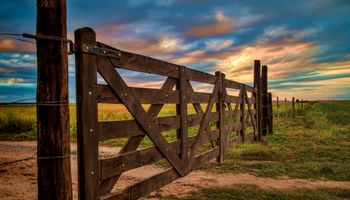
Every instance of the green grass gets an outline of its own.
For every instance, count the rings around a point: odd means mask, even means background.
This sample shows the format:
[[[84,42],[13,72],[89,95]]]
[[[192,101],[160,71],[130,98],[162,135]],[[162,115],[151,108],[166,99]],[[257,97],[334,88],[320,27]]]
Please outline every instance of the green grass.
[[[297,199],[308,200],[340,200],[345,199],[350,197],[350,190],[336,189],[325,188],[315,189],[302,189],[280,190],[264,190],[256,186],[252,185],[243,185],[235,185],[229,188],[217,188],[203,189],[196,193],[192,194],[188,197],[180,198],[173,196],[162,197],[157,194],[154,196],[162,199],[175,200],[210,200],[214,199],[219,200],[258,200],[293,200]]]
[[[276,177],[283,176],[288,176],[293,178],[326,179],[345,181],[350,181],[350,104],[344,103],[330,103],[326,104],[316,104],[303,115],[298,116],[294,119],[281,117],[274,120],[274,135],[267,136],[262,144],[250,142],[239,145],[236,149],[229,149],[226,160],[218,168],[215,163],[211,163],[206,170],[218,172],[230,172],[237,173],[241,172],[248,173],[258,176]]]

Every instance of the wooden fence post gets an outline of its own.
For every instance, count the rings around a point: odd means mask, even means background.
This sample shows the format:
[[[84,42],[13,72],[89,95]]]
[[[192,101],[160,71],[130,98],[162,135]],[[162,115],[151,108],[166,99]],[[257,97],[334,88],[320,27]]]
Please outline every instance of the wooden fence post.
[[[292,97],[292,116],[294,119],[295,115],[295,97]]]
[[[83,53],[96,45],[96,36],[94,31],[89,28],[83,28],[75,31],[76,57],[76,82],[77,104],[77,122],[78,167],[78,196],[80,200],[95,200],[99,198],[99,193],[98,191],[99,185],[98,154],[98,143],[97,120],[97,97],[96,93],[97,75],[97,56],[86,53]]]
[[[219,130],[219,155],[218,160],[220,164],[223,162],[224,158],[225,145],[226,143],[225,142],[224,117],[224,111],[225,113],[224,106],[224,101],[223,97],[224,91],[223,83],[226,75],[218,71],[214,74],[219,77],[219,85],[220,83],[219,90],[219,101],[216,105],[216,111],[219,112],[219,120],[217,123],[217,127]]]
[[[261,140],[261,79],[260,81],[261,73],[261,65],[260,60],[255,60],[254,63],[254,88],[255,92],[253,93],[255,100],[254,107],[256,112],[255,115],[255,125],[256,123],[255,135],[259,138],[254,138],[254,140],[262,141]]]
[[[285,98],[285,118],[289,117],[288,116],[288,111],[287,98]]]
[[[262,68],[261,86],[262,104],[262,124],[261,126],[262,134],[264,137],[267,133],[268,125],[268,101],[267,84],[267,74],[268,70],[266,65],[263,65]]]
[[[241,129],[240,133],[241,141],[243,142],[245,141],[246,131],[246,123],[245,106],[245,87],[243,86],[241,90],[241,94],[242,93],[240,101],[241,101],[240,106],[241,114],[240,121],[241,125]]]
[[[268,110],[269,116],[269,134],[273,134],[273,109],[272,96],[271,91],[269,94],[268,92],[268,96],[269,108],[268,106],[269,112]]]
[[[182,66],[180,67],[179,68],[179,76],[178,83],[176,86],[179,91],[180,98],[180,102],[177,106],[177,113],[180,117],[180,129],[177,130],[177,138],[180,139],[181,157],[182,160],[187,160],[188,154],[188,138],[187,117],[187,89],[186,68]],[[183,169],[187,172],[188,169]]]
[[[304,107],[304,102],[302,98],[301,101],[301,109],[303,113]]]
[[[72,199],[71,165],[70,161],[69,120],[69,106],[68,83],[68,62],[67,43],[65,42],[43,39],[37,39],[37,62],[38,66],[37,87],[37,167],[38,176],[37,174],[38,185],[37,196],[39,200],[68,200]],[[66,0],[51,1],[43,0],[37,0],[37,34],[46,35],[62,38],[67,38],[66,17]]]

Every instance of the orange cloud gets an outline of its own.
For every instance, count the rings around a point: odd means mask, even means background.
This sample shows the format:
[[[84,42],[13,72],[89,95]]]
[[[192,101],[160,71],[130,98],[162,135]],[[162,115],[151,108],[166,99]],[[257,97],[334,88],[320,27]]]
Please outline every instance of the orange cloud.
[[[35,44],[25,43],[27,42],[16,41],[12,39],[0,39],[0,52],[7,51],[25,51],[29,52],[37,50]],[[33,42],[35,42],[34,40]]]
[[[204,37],[211,36],[215,36],[230,33],[235,27],[236,26],[233,20],[225,15],[224,14],[222,11],[218,11],[217,13],[216,11],[215,17],[216,23],[202,26],[194,27],[192,28],[188,31],[189,35],[193,36]]]

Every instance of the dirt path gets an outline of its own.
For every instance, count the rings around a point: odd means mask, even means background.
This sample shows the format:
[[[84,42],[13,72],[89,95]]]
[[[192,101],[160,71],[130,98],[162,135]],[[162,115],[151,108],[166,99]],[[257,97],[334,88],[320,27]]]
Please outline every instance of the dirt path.
[[[201,170],[197,170],[185,177],[177,180],[170,184],[164,187],[159,191],[161,195],[185,195],[204,187],[224,187],[231,186],[235,184],[253,184],[265,189],[315,188],[324,187],[350,189],[350,182],[330,181],[314,181],[302,179],[276,179],[261,177],[257,177],[247,174],[231,174],[233,173],[219,174],[209,173]],[[29,160],[19,163],[0,166],[0,195],[1,199],[11,200],[18,199],[35,199],[37,191],[36,178],[36,160]],[[17,142],[7,141],[0,141],[0,163],[4,162],[28,157],[33,155],[36,151],[36,142],[32,141]],[[137,169],[131,170],[122,175],[115,189],[122,188],[141,180],[145,178],[163,171],[163,169],[150,165]],[[73,187],[73,195],[77,200],[77,160],[76,155],[71,155]],[[119,148],[101,147],[100,150],[102,155],[112,155],[118,152]],[[71,150],[76,151],[76,144],[71,144]]]

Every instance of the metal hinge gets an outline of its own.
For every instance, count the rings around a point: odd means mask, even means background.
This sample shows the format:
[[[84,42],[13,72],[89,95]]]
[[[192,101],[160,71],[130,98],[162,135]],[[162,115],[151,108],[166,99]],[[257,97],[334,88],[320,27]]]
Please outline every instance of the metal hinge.
[[[86,46],[83,48],[83,52],[85,52],[89,53],[103,56],[116,58],[120,58],[121,56],[121,51],[108,49],[99,47],[97,46]]]

